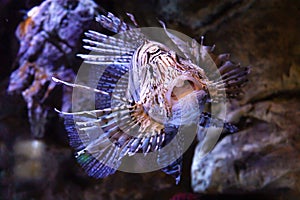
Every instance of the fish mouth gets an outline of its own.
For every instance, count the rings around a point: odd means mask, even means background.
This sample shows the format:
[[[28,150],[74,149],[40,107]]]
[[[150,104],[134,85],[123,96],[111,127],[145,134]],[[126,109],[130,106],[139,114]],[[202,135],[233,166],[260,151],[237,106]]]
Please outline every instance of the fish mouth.
[[[171,82],[170,87],[166,94],[166,98],[168,102],[171,106],[175,104],[180,100],[184,98],[188,95],[196,91],[203,89],[203,87],[201,83],[191,76],[182,75],[178,77],[177,77]]]

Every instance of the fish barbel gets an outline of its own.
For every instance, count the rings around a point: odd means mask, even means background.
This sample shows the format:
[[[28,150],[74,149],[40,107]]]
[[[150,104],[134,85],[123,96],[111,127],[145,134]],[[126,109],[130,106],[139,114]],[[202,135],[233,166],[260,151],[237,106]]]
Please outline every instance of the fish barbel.
[[[210,103],[220,101],[225,98],[234,98],[241,93],[240,88],[246,81],[249,68],[234,64],[229,59],[228,54],[222,54],[217,56],[212,53],[213,47],[200,45],[188,44],[165,28],[162,29],[166,36],[172,43],[176,50],[163,43],[148,38],[141,30],[131,26],[113,15],[112,13],[107,12],[97,17],[97,21],[105,28],[115,33],[120,33],[119,37],[108,36],[99,32],[91,31],[86,33],[87,39],[84,39],[86,49],[91,50],[92,54],[79,54],[84,61],[94,66],[88,80],[95,83],[95,87],[88,86],[78,83],[68,83],[53,77],[53,80],[79,90],[89,91],[95,94],[95,109],[87,109],[83,107],[77,111],[69,113],[57,111],[65,117],[65,125],[68,132],[71,146],[75,148],[77,159],[90,176],[102,178],[114,173],[120,166],[125,156],[132,156],[141,153],[147,156],[152,152],[157,152],[156,159],[158,164],[165,173],[173,175],[178,183],[180,179],[183,149],[182,144],[182,134],[179,130],[181,126],[195,124],[200,127],[208,128],[213,127],[223,128],[223,133],[232,133],[237,131],[236,127],[212,115],[207,108]],[[198,62],[206,56],[210,57],[217,70],[212,70],[210,66],[204,62]],[[170,147],[171,151],[163,151],[166,146]],[[131,14],[133,24],[137,24]]]

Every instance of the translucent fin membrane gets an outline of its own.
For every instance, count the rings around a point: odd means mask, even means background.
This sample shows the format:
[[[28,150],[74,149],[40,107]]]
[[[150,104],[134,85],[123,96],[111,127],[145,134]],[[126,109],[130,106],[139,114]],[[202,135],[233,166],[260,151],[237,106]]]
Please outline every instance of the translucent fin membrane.
[[[79,155],[77,158],[78,163],[81,165],[88,174],[90,176],[97,178],[103,178],[115,173],[116,172],[116,168],[112,168],[106,165],[97,159],[92,155],[86,152],[84,153]]]

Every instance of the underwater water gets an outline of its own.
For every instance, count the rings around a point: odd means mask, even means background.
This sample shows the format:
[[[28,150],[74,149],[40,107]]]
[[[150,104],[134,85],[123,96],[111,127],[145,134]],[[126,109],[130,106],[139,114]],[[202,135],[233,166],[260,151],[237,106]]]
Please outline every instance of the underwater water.
[[[299,29],[297,25],[300,5],[297,1],[236,1],[230,0],[221,2],[215,1],[182,0],[170,1],[159,0],[141,1],[96,1],[88,0],[74,1],[70,0],[54,1],[20,1],[2,0],[0,5],[1,35],[0,55],[2,63],[0,73],[0,199],[232,199],[297,199],[300,190],[299,121],[299,78],[300,74],[299,55],[300,43],[298,37]],[[63,119],[53,108],[68,112],[72,106],[72,88],[56,84],[51,78],[55,77],[72,83],[83,61],[75,54],[88,52],[82,48],[84,35],[87,30],[95,30],[108,35],[112,33],[104,29],[93,19],[102,8],[125,20],[130,21],[125,13],[132,13],[140,27],[161,27],[158,19],[163,21],[169,29],[175,30],[195,39],[201,44],[201,36],[205,35],[204,44],[210,46],[216,45],[215,54],[231,53],[231,60],[244,66],[252,66],[248,82],[243,88],[241,98],[229,102],[227,106],[226,120],[236,125],[240,129],[237,133],[224,136],[210,153],[203,158],[200,154],[203,140],[201,135],[191,143],[183,157],[181,180],[177,186],[173,177],[158,170],[146,173],[128,173],[119,171],[105,178],[97,179],[88,176],[77,162],[75,156],[76,152],[70,146]],[[99,98],[98,102],[107,102],[105,98]]]

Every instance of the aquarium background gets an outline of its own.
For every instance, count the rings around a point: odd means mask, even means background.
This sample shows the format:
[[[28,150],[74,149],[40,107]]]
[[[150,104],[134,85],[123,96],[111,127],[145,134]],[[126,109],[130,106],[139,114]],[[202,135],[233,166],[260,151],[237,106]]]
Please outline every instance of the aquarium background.
[[[295,0],[236,0],[214,1],[191,0],[107,1],[82,1],[60,0],[54,1],[60,8],[74,14],[67,16],[64,22],[56,26],[45,16],[38,18],[48,24],[41,30],[32,30],[28,28],[41,22],[28,19],[34,14],[28,12],[32,7],[40,5],[43,1],[0,0],[0,58],[1,62],[0,73],[0,199],[181,199],[297,199],[300,191],[300,100],[300,53],[299,30],[300,2]],[[80,59],[75,57],[76,53],[83,52],[81,40],[84,32],[89,29],[104,31],[93,20],[93,14],[98,9],[97,4],[120,17],[126,19],[126,13],[132,13],[141,27],[160,26],[158,19],[164,21],[168,28],[181,32],[200,41],[200,36],[205,35],[205,45],[216,45],[216,53],[230,53],[232,60],[244,66],[252,65],[248,84],[244,87],[244,94],[242,100],[230,102],[228,117],[240,127],[240,132],[226,137],[216,147],[204,160],[197,160],[197,140],[184,155],[182,182],[177,186],[172,178],[159,171],[143,174],[131,174],[119,172],[104,179],[96,180],[88,176],[75,160],[73,151],[69,145],[63,121],[54,110],[54,107],[61,107],[67,110],[70,105],[70,91],[59,86],[55,87],[48,81],[53,72],[66,80],[73,80],[81,63]],[[59,29],[64,37],[58,38],[56,33]],[[40,41],[51,45],[37,45]],[[47,32],[47,37],[37,34]],[[82,3],[79,11],[78,2]]]

